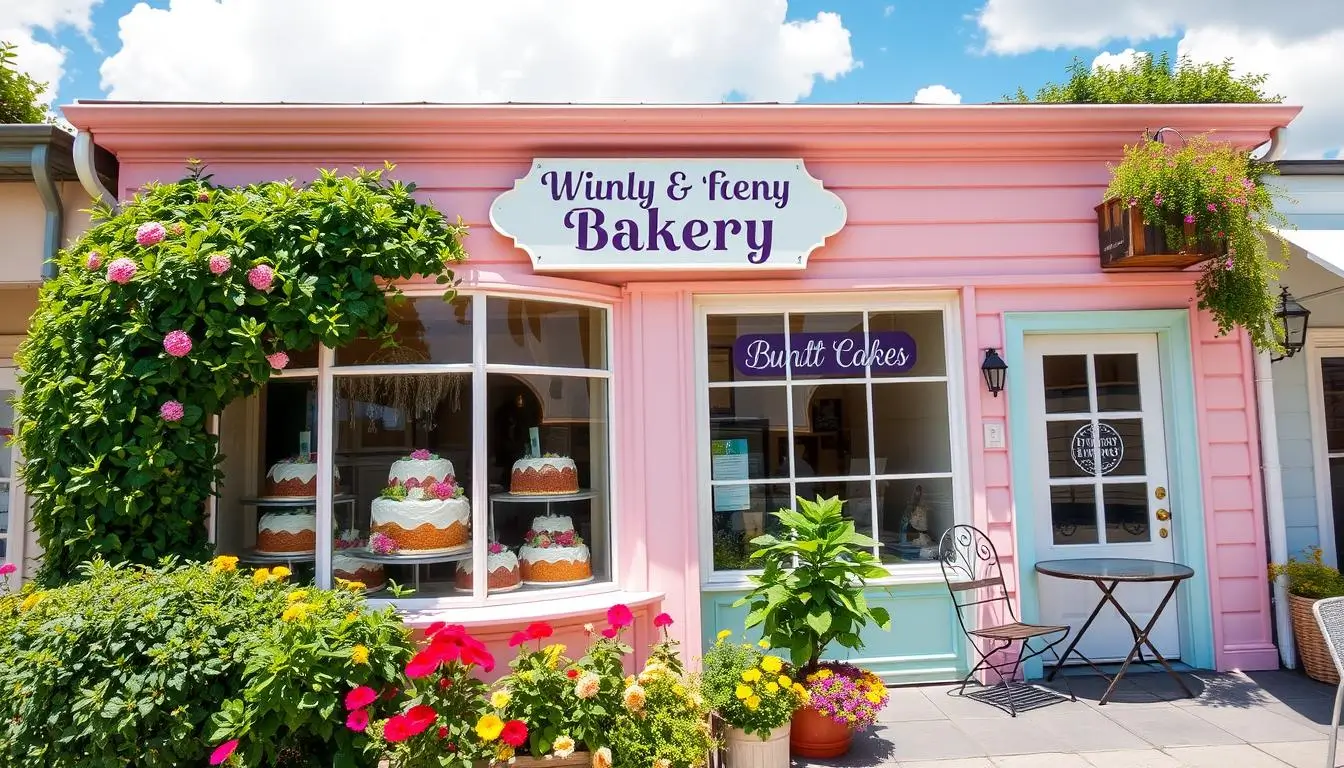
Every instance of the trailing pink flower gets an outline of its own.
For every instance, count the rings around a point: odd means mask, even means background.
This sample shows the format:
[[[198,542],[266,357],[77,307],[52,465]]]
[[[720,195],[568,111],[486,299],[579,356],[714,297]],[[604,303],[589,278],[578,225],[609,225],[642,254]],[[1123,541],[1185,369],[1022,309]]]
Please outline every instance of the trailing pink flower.
[[[1163,204],[1163,196],[1159,193],[1155,195],[1153,202],[1156,207],[1161,207]]]
[[[165,239],[167,232],[163,225],[157,222],[149,222],[138,226],[136,233],[136,240],[139,245],[144,246],[151,246],[160,243]]]
[[[230,269],[231,261],[227,254],[217,253],[209,257],[208,265],[210,272],[217,276],[222,274]]]
[[[1184,222],[1188,224],[1192,224],[1196,222],[1196,217],[1192,214],[1187,214],[1184,219]]]
[[[160,415],[162,419],[168,422],[179,422],[184,416],[184,407],[179,401],[171,400],[162,404],[160,411]]]
[[[7,576],[17,571],[17,566],[13,563],[0,564],[0,577]]]
[[[271,354],[266,357],[273,369],[282,370],[287,367],[289,360],[288,354],[282,351]]]
[[[1217,212],[1217,207],[1216,203],[1208,203],[1206,207],[1208,211],[1213,212]]]
[[[235,751],[240,743],[237,739],[232,739],[221,744],[212,752],[209,761],[209,765],[214,766],[223,764]]]
[[[248,278],[249,282],[255,289],[263,291],[269,291],[272,286],[274,278],[274,271],[269,265],[261,264],[252,268],[248,273]]]
[[[163,340],[163,347],[168,354],[174,357],[180,358],[185,356],[191,352],[193,344],[189,335],[183,331],[179,330],[175,330],[168,333]]]
[[[101,268],[103,255],[99,250],[94,250],[89,253],[85,263],[86,268],[90,270],[96,270]]]
[[[112,261],[107,270],[107,278],[112,282],[123,285],[129,282],[135,275],[137,271],[137,267],[135,263],[128,258],[122,257]]]

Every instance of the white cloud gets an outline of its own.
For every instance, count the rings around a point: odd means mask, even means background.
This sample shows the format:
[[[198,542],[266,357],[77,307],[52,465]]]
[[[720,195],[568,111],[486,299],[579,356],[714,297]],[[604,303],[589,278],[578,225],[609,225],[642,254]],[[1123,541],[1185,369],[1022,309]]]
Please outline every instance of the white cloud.
[[[883,12],[884,17],[889,17],[893,15],[896,9],[895,5],[888,5],[884,7]]]
[[[64,64],[67,53],[65,49],[36,39],[34,33],[38,30],[54,32],[63,27],[71,27],[87,36],[91,30],[91,11],[102,0],[9,0],[0,4],[0,39],[14,44],[18,68],[38,81],[47,83],[46,98],[54,100],[61,80],[64,75]]]
[[[1127,66],[1133,65],[1140,54],[1133,48],[1128,48],[1120,52],[1114,54],[1104,51],[1095,58],[1091,65],[1093,70],[1106,68],[1111,69],[1117,69]]]
[[[985,36],[985,51],[1002,55],[1071,47],[1099,47],[1118,40],[1138,44],[1156,38],[1181,35],[1178,52],[1200,62],[1218,62],[1232,57],[1239,72],[1267,73],[1266,91],[1283,95],[1287,102],[1305,107],[1291,127],[1288,148],[1290,157],[1317,157],[1344,144],[1344,91],[1338,89],[1338,51],[1344,50],[1344,17],[1339,0],[1295,0],[1277,3],[1269,13],[1259,0],[1128,0],[1120,4],[1111,0],[986,0],[976,17]],[[1102,53],[1093,62],[1093,67],[1112,65],[1134,54],[1130,48],[1118,54]],[[1036,84],[1022,84],[1031,90]]]
[[[911,100],[915,103],[934,104],[960,104],[962,98],[960,94],[941,84],[934,84],[919,89]]]
[[[849,33],[838,14],[823,12],[808,20],[786,21],[787,0],[649,0],[635,4],[624,0],[383,0],[173,0],[166,10],[139,4],[120,19],[121,50],[104,61],[100,72],[111,99],[205,100],[209,101],[666,102],[717,102],[735,92],[750,100],[792,102],[808,95],[819,78],[832,80],[856,68]]]

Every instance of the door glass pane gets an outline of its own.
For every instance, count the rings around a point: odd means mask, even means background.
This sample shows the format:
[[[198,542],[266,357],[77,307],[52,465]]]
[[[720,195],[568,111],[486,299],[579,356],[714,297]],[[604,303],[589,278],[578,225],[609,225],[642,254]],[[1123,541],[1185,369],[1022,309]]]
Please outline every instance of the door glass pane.
[[[950,430],[946,384],[942,382],[909,382],[905,383],[874,383],[872,389],[876,474],[905,474],[951,472]]]
[[[922,376],[941,376],[947,373],[942,312],[937,311],[870,313],[869,318],[870,345],[874,339],[883,344],[876,350],[880,353],[893,348],[897,342],[913,343],[914,364],[908,367],[882,368],[872,371],[873,378],[892,378]],[[897,334],[904,334],[909,339],[902,338]]]
[[[783,315],[712,315],[707,318],[708,355],[709,382],[752,381],[781,381],[786,379],[783,343]],[[715,404],[711,390],[711,408]]]
[[[795,413],[803,417],[794,421],[794,477],[869,475],[868,412],[867,390],[863,384],[840,385],[795,385],[793,392]]]
[[[1099,542],[1096,512],[1096,495],[1095,486],[1089,485],[1054,486],[1050,490],[1053,543],[1057,545],[1070,545],[1095,544]]]
[[[884,545],[880,553],[882,560],[887,563],[900,562],[931,561],[937,559],[937,547],[945,531],[955,523],[951,478],[925,479],[876,480],[879,539]],[[868,507],[855,503],[856,510]]]
[[[1095,377],[1097,397],[1097,410],[1102,411],[1137,411],[1141,409],[1139,379],[1138,355],[1130,352],[1125,354],[1099,354],[1094,356]]]
[[[1344,451],[1344,357],[1322,358],[1322,382],[1324,401],[1324,412],[1328,449],[1331,453]]]
[[[863,315],[859,313],[825,314],[796,313],[789,317],[789,340],[793,379],[842,378],[862,378],[866,375]]]
[[[1046,431],[1049,472],[1050,478],[1087,477],[1094,475],[1094,464],[1090,438],[1093,424],[1089,421],[1075,421],[1071,420],[1046,422]]]
[[[1103,475],[1136,476],[1145,475],[1145,448],[1143,436],[1143,424],[1141,419],[1118,419],[1098,422],[1101,446],[1101,465],[1098,473]]]
[[[1147,502],[1147,485],[1143,483],[1111,483],[1102,485],[1103,506],[1106,528],[1106,539],[1108,543],[1123,543],[1146,542],[1151,540],[1150,519]]]
[[[1046,414],[1066,413],[1088,413],[1090,409],[1087,372],[1087,355],[1044,355],[1043,360],[1043,377]]]
[[[606,369],[605,310],[586,306],[532,300],[495,298],[487,298],[487,359],[489,363],[600,369]],[[468,327],[464,338],[470,342],[470,332]]]
[[[0,482],[0,538],[9,532],[9,505],[10,495],[8,482]]]
[[[784,386],[733,388],[725,391],[730,395],[722,412],[710,417],[712,480],[740,480],[789,476],[787,435],[788,431],[787,394]]]
[[[788,484],[715,486],[712,490],[713,506],[712,524],[714,569],[719,570],[735,570],[756,568],[760,565],[752,563],[748,557],[755,549],[749,541],[765,533],[777,534],[782,531],[782,525],[771,513],[792,507],[792,498]]]

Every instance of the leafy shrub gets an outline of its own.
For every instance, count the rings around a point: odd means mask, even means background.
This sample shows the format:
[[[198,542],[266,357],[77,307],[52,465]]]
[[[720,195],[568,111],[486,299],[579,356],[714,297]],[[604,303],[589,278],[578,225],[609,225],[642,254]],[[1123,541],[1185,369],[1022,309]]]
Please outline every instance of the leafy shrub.
[[[1344,577],[1339,570],[1323,563],[1321,548],[1312,546],[1304,552],[1305,559],[1290,557],[1286,564],[1271,564],[1268,569],[1271,580],[1285,575],[1288,580],[1287,590],[1291,594],[1312,599],[1319,599],[1344,595]]]
[[[772,731],[789,722],[795,710],[803,704],[806,693],[804,686],[792,677],[793,672],[779,657],[766,654],[761,647],[770,645],[764,640],[757,645],[727,643],[729,632],[721,631],[718,640],[705,654],[702,661],[701,688],[707,703],[730,726],[767,740]]]
[[[1063,84],[1049,83],[1032,97],[1022,89],[1005,100],[1015,102],[1130,104],[1145,103],[1261,103],[1282,101],[1282,97],[1268,94],[1262,89],[1267,77],[1262,74],[1232,75],[1233,63],[1229,58],[1220,63],[1196,63],[1187,57],[1180,57],[1173,68],[1169,54],[1163,52],[1156,58],[1150,53],[1142,53],[1131,63],[1113,67],[1093,68],[1076,57],[1068,69],[1070,78]]]
[[[705,764],[714,745],[708,721],[709,709],[695,682],[656,659],[674,655],[668,648],[659,649],[655,646],[645,667],[638,675],[626,678],[621,705],[616,712],[610,734],[610,755],[603,754],[607,748],[600,748],[595,754],[594,767],[608,761],[613,768],[697,768]]]
[[[271,182],[235,188],[217,187],[197,167],[178,183],[151,186],[117,212],[94,210],[95,224],[57,258],[60,274],[42,287],[27,338],[16,355],[22,388],[17,438],[26,458],[23,473],[44,555],[42,578],[49,583],[72,577],[81,563],[98,555],[112,561],[155,563],[164,556],[204,557],[208,549],[204,509],[218,475],[218,440],[207,431],[208,418],[236,399],[255,393],[292,353],[321,343],[338,348],[364,333],[378,337],[389,331],[386,289],[381,280],[437,275],[440,283],[451,284],[449,265],[466,257],[459,242],[465,230],[413,198],[414,185],[384,181],[380,171],[362,171],[351,177],[324,171],[311,185]]]
[[[15,60],[17,56],[15,43],[0,40],[0,124],[7,123],[33,124],[51,122],[51,118],[47,114],[43,97],[46,90],[46,84],[37,81],[17,68]]]
[[[760,548],[751,557],[765,566],[762,574],[750,576],[754,589],[733,605],[750,605],[746,628],[761,626],[764,638],[775,648],[789,648],[793,664],[806,672],[815,668],[827,646],[833,641],[849,649],[862,648],[861,630],[871,621],[886,631],[891,627],[887,609],[869,606],[864,594],[866,579],[887,576],[871,551],[879,544],[873,538],[857,533],[853,521],[842,516],[842,503],[837,497],[818,499],[814,502],[800,498],[798,511],[783,509],[773,514],[785,527],[782,539],[766,534],[751,541]]]
[[[284,568],[240,573],[233,558],[223,557],[208,565],[146,567],[95,561],[81,568],[84,580],[46,591],[29,584],[24,593],[0,598],[0,764],[41,768],[167,768],[203,764],[215,746],[239,739],[232,762],[244,765],[347,766],[376,764],[364,755],[367,737],[344,727],[344,698],[355,685],[384,689],[397,678],[413,646],[392,610],[368,611],[360,595],[291,586]]]

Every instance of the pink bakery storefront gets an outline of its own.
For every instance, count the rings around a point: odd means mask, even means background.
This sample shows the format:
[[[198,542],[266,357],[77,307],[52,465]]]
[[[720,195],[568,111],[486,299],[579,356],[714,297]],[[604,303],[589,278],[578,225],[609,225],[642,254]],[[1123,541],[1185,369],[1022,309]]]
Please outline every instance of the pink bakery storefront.
[[[751,538],[776,529],[770,514],[801,496],[839,496],[859,529],[878,538],[889,573],[868,595],[892,610],[894,630],[869,634],[861,662],[895,683],[953,679],[966,671],[968,652],[936,560],[937,540],[952,524],[971,523],[990,533],[1026,619],[1079,625],[1097,599],[1093,585],[1041,579],[1036,561],[1077,557],[1137,557],[1176,561],[1195,569],[1151,635],[1163,654],[1196,668],[1275,668],[1250,345],[1240,334],[1224,337],[1194,307],[1194,272],[1102,273],[1094,211],[1124,145],[1163,125],[1255,146],[1297,114],[1288,106],[459,106],[201,105],[92,102],[66,107],[65,116],[120,160],[118,198],[151,181],[180,179],[187,158],[201,158],[220,185],[315,175],[316,169],[396,164],[395,178],[417,183],[419,197],[471,225],[458,299],[448,304],[434,283],[404,285],[412,300],[396,308],[397,342],[298,352],[259,397],[233,404],[218,420],[226,477],[211,517],[218,549],[256,563],[288,563],[326,587],[339,578],[358,580],[420,624],[439,619],[468,624],[501,641],[521,623],[546,618],[574,639],[616,601],[648,618],[666,610],[692,657],[720,628],[741,629]],[[1133,640],[1118,616],[1104,613],[1081,649],[1094,660],[1124,656]],[[1133,584],[1127,606],[1141,619],[1162,593]],[[1079,459],[1077,436],[1087,430],[1115,450]],[[991,391],[982,367],[988,358],[1008,365],[1001,391]],[[427,521],[433,535],[407,539]]]

